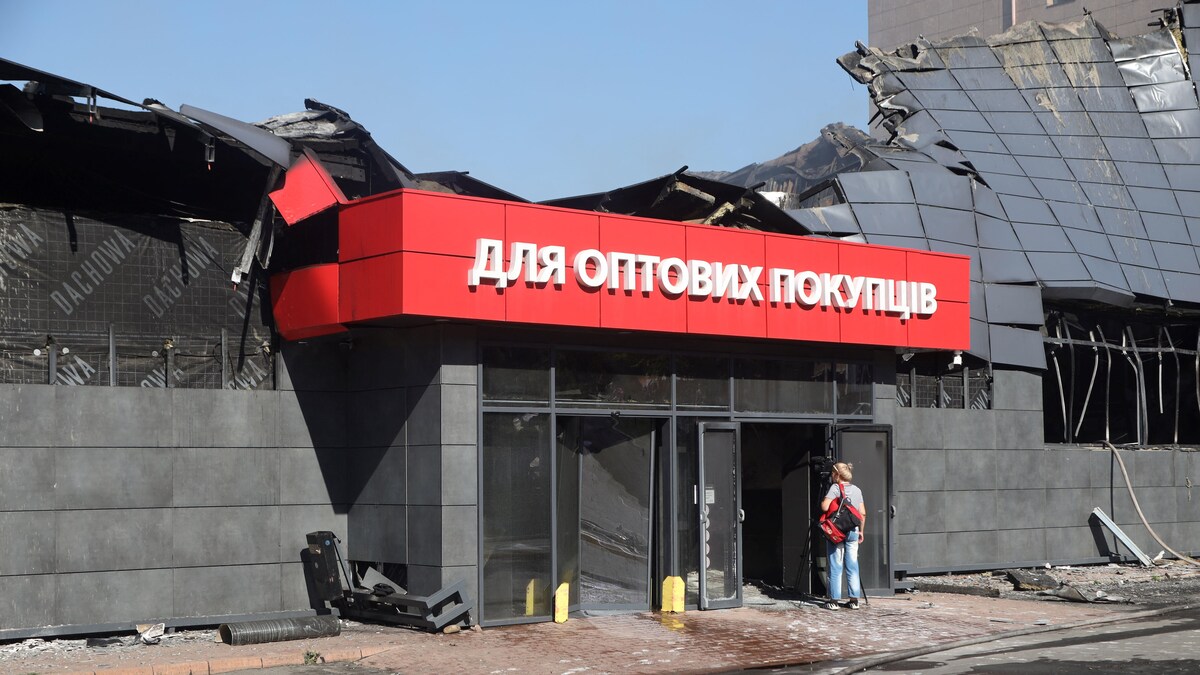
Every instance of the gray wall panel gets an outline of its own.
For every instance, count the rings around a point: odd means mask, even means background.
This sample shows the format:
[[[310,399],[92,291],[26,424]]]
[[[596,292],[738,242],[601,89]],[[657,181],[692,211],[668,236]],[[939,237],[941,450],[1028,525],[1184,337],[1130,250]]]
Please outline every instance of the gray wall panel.
[[[403,335],[404,345],[403,384],[407,386],[425,386],[437,383],[437,378],[441,353],[440,337],[441,335],[440,326],[427,326],[408,330]]]
[[[1023,371],[997,369],[993,371],[994,410],[1013,410],[1042,411],[1042,383],[1040,375]]]
[[[943,430],[944,447],[954,451],[960,450],[991,449],[996,447],[996,421],[993,414],[968,409],[964,410],[944,409],[938,411]],[[948,456],[948,463],[952,464],[955,460],[955,453],[951,452]]]
[[[1138,488],[1134,486],[1138,504],[1141,508],[1142,513],[1152,526],[1158,523],[1172,523],[1178,520],[1177,500],[1174,489],[1166,488]],[[1132,508],[1127,509],[1123,508],[1119,515],[1123,519],[1127,518],[1132,522],[1140,523],[1141,519]],[[1119,490],[1128,494],[1124,487]]]
[[[1047,508],[1046,489],[1001,489],[996,491],[995,504],[995,527],[999,529],[1020,528],[1041,528],[1055,525],[1055,516],[1046,516]]]
[[[172,473],[173,505],[182,507],[201,506],[231,506],[277,504],[279,497],[279,473],[281,469],[279,451],[272,448],[181,448],[174,451],[174,463]]]
[[[343,356],[346,367],[346,379],[348,390],[367,390],[394,387],[406,384],[406,344],[411,338],[409,331],[358,329],[352,338],[353,348],[344,350]]]
[[[283,448],[276,451],[279,460],[278,489],[278,504],[325,504],[345,502],[350,498],[347,482],[347,459],[357,450],[336,448]]]
[[[110,509],[100,510],[60,511],[56,513],[56,568],[59,573],[115,570],[131,570],[170,567],[172,562],[172,532],[174,511],[170,509]]]
[[[995,532],[989,531],[973,531],[971,532],[951,532],[946,534],[947,550],[947,556],[951,559],[958,561],[962,564],[983,563],[995,561],[999,553]]]
[[[894,473],[894,485],[906,491],[932,491],[944,489],[946,473],[946,451],[942,449],[901,449],[897,448],[893,457]]]
[[[348,449],[344,452],[348,465],[348,477],[351,501],[357,505],[376,504],[404,504],[407,500],[406,477],[409,470],[409,451],[402,447]]]
[[[188,568],[174,570],[173,601],[177,611],[186,616],[214,616],[236,614],[249,614],[282,610],[281,599],[280,565],[238,565],[233,566]]]
[[[471,599],[475,601],[477,609],[472,612],[473,617],[478,617],[479,612],[478,575],[476,566],[446,566],[410,565],[408,569],[409,577],[410,592],[424,594],[430,594],[455,582],[461,580],[465,582],[466,591]]]
[[[452,566],[467,566],[476,563],[478,559],[478,528],[477,509],[473,506],[444,506],[441,515],[442,564]]]
[[[53,449],[41,447],[11,448],[0,447],[0,510],[41,510],[54,508],[55,465],[55,453]],[[0,397],[0,405],[4,405],[4,401]],[[0,436],[8,434],[6,430]]]
[[[177,615],[174,609],[172,593],[167,590],[172,588],[173,571],[169,569],[152,569],[58,575],[54,608],[55,624],[81,624],[131,622],[169,618]]]
[[[945,565],[951,559],[948,555],[948,542],[946,533],[928,533],[926,534],[913,534],[900,536],[897,543],[897,551],[895,557],[896,563],[904,563],[911,567],[935,567]]]
[[[407,412],[405,391],[402,387],[355,392],[347,395],[348,405],[346,421],[347,443],[352,446],[380,446],[403,445],[406,441],[405,421]]]
[[[443,544],[442,523],[443,509],[437,506],[410,506],[409,511],[409,560],[412,564],[421,565],[439,566],[443,564]]]
[[[414,509],[424,507],[410,507],[402,505],[369,505],[357,504],[351,507],[347,526],[349,534],[348,556],[353,559],[379,562],[408,563],[412,554],[408,549],[408,531],[421,517],[413,513]],[[422,550],[437,546],[436,542],[426,547],[427,539],[414,537],[414,545],[420,542]]]
[[[56,588],[58,576],[48,575],[8,576],[0,576],[0,629],[24,628],[56,624],[55,607]]]
[[[173,532],[173,564],[177,567],[260,564],[281,562],[279,506],[250,506],[246,507],[195,508],[175,510]]]
[[[952,450],[947,450],[946,490],[950,491],[988,489],[995,486],[995,467],[998,460],[996,452],[985,450]]]
[[[996,518],[997,499],[995,490],[970,490],[968,491],[949,491],[945,493],[946,512],[945,519],[945,528],[946,532],[981,531],[995,530],[1001,525]]]
[[[940,491],[932,492],[902,492],[895,497],[896,517],[893,521],[893,525],[901,535],[925,533],[944,532],[946,528],[946,508],[948,500],[947,493]]]
[[[172,423],[175,447],[271,447],[276,445],[276,404],[282,399],[291,399],[293,395],[272,391],[248,391],[232,397],[220,390],[174,389],[173,394],[173,408]]]
[[[1097,543],[1092,528],[1088,527],[1068,527],[1060,528],[1047,532],[1047,557],[1053,560],[1063,560],[1092,558],[1102,556],[1102,549]]]
[[[283,341],[280,347],[280,358],[276,358],[276,389],[282,391],[304,390],[309,391],[340,391],[345,388],[347,379],[347,370],[343,365],[346,352],[339,346],[341,340],[333,338],[324,340],[310,340],[298,342]]]
[[[1046,514],[1047,524],[1052,527],[1075,526],[1082,526],[1087,525],[1093,507],[1090,503],[1093,497],[1092,488],[1071,488],[1051,486],[1046,491]],[[1051,553],[1055,553],[1052,546]]]
[[[478,392],[475,386],[446,384],[441,386],[441,444],[473,444],[477,442],[477,424]]]
[[[441,504],[442,480],[442,445],[413,445],[408,447],[408,503],[412,505],[435,506]]]
[[[55,572],[55,513],[51,511],[18,511],[16,512],[0,512],[0,542],[5,542],[0,548],[0,575],[15,575],[48,574]]]
[[[1126,462],[1130,475],[1130,479],[1135,488],[1142,487],[1154,487],[1171,486],[1176,484],[1174,473],[1174,452],[1166,450],[1140,450],[1133,453],[1123,453],[1121,458],[1125,459],[1127,454],[1135,455],[1136,471],[1126,458]]]
[[[1053,448],[1046,453],[1042,467],[1049,474],[1048,487],[1095,487],[1108,485],[1109,473],[1108,469],[1109,457],[1107,452],[1099,452],[1077,448]]]
[[[437,376],[436,382],[442,384],[477,385],[477,330],[475,326],[455,325],[442,326],[441,364]]]
[[[276,444],[280,447],[342,447],[345,443],[345,395],[337,392],[278,392],[278,409],[274,416],[276,420]]]
[[[443,445],[441,455],[441,503],[445,505],[477,505],[478,489],[478,457],[475,444],[469,445]]]
[[[1042,448],[1044,444],[1044,434],[1043,417],[1042,412],[997,410],[991,413],[995,421],[995,443],[997,448],[1004,449],[1027,449]]]
[[[441,443],[441,428],[442,402],[440,385],[411,387],[407,390],[408,414],[407,433],[409,445],[437,445]]]
[[[58,509],[99,509],[165,507],[171,505],[173,454],[171,450],[139,447],[125,448],[68,448],[57,449],[55,463],[56,485],[54,490],[55,504]]]
[[[1046,552],[1046,540],[1048,535],[1046,530],[1040,529],[1010,529],[995,532],[998,555],[997,562],[1038,562],[1047,559]]]
[[[54,445],[56,422],[56,416],[44,411],[56,411],[55,402],[55,388],[51,386],[0,384],[0,429],[5,430],[0,436],[0,446],[13,447],[49,447]]]
[[[940,419],[941,410],[918,408],[903,408],[896,411],[893,443],[897,447],[928,448],[941,448],[946,447],[943,441]]]
[[[1002,490],[1011,489],[1033,489],[1046,487],[1048,479],[1047,472],[1041,468],[1047,454],[1046,450],[1022,450],[1002,449],[997,451],[995,473],[996,486]]]
[[[284,563],[279,566],[280,572],[280,585],[281,601],[280,610],[285,611],[311,609],[322,609],[326,607],[324,602],[310,598],[305,577],[305,566],[301,561]]]
[[[53,432],[45,437],[39,445],[51,438],[57,447],[170,447],[173,442],[172,424],[173,394],[179,390],[155,389],[135,387],[103,388],[99,394],[96,387],[55,386],[53,403],[50,407],[57,417]],[[204,391],[210,398],[221,398],[222,391]]]
[[[280,550],[281,560],[285,562],[300,561],[301,551],[307,548],[306,535],[310,532],[321,530],[331,531],[338,535],[347,546],[352,543],[348,532],[347,506],[343,505],[285,505],[279,507],[280,519]]]

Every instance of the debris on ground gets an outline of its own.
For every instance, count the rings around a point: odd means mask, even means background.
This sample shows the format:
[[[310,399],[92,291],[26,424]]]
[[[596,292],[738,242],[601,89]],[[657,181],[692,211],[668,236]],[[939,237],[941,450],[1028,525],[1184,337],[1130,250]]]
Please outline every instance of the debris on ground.
[[[934,584],[943,586],[992,589],[999,597],[1047,602],[1056,602],[1073,599],[1049,593],[1039,594],[1038,590],[1019,590],[1009,573],[1015,571],[1049,576],[1055,583],[1044,591],[1054,591],[1064,585],[1074,587],[1086,598],[1088,593],[1103,592],[1107,595],[1098,601],[1107,603],[1122,602],[1146,605],[1178,604],[1184,602],[1200,602],[1200,573],[1192,573],[1193,568],[1176,559],[1162,559],[1150,568],[1143,567],[1136,562],[1089,565],[1073,565],[1029,568],[972,573],[925,575],[909,575],[908,579],[918,591],[923,587],[930,592],[944,592],[929,585]],[[1094,597],[1086,602],[1097,601]]]
[[[1045,573],[1015,569],[1009,569],[1004,571],[1014,584],[1014,590],[1021,591],[1048,591],[1056,589],[1061,585],[1058,580]]]
[[[1000,597],[1000,590],[995,588],[957,584],[949,584],[919,581],[914,583],[914,588],[919,591],[924,592],[951,593],[969,595],[974,595],[984,597]]]

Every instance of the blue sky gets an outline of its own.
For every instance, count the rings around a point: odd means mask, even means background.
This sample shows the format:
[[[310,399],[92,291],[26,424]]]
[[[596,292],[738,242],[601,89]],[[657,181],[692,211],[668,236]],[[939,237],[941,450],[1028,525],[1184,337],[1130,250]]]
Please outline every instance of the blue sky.
[[[865,128],[868,96],[834,61],[867,37],[866,1],[627,1],[595,2],[559,1],[347,2],[274,1],[148,2],[137,0],[0,0],[0,57],[97,86],[133,100],[153,97],[174,108],[186,103],[250,122],[301,109],[307,96],[338,107],[366,126],[382,146],[413,171],[461,170],[534,201],[600,191],[670,173],[685,164],[696,170],[732,170],[780,155],[814,138],[824,124],[839,121]]]

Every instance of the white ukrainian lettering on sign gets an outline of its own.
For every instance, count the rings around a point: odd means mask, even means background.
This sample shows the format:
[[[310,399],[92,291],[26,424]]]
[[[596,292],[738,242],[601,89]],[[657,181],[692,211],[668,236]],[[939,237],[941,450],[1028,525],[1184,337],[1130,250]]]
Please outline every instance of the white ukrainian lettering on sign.
[[[605,285],[608,274],[608,265],[606,257],[600,252],[594,249],[587,249],[578,253],[574,259],[575,276],[580,285],[586,288],[599,288]],[[594,267],[594,271],[588,269],[589,263]]]
[[[936,285],[929,282],[850,275],[841,273],[752,266],[744,264],[620,252],[583,249],[572,258],[575,282],[583,288],[642,293],[648,295],[657,291],[668,297],[712,298],[758,305],[766,301],[773,305],[813,307],[820,306],[897,315],[901,320],[934,314],[938,306]],[[526,285],[565,284],[567,251],[564,246],[545,246],[524,242],[511,242],[508,266],[503,261],[504,241],[481,238],[476,241],[474,264],[468,273],[468,284],[472,289],[486,283],[502,289],[523,278]],[[766,270],[768,294],[765,300],[760,283]]]

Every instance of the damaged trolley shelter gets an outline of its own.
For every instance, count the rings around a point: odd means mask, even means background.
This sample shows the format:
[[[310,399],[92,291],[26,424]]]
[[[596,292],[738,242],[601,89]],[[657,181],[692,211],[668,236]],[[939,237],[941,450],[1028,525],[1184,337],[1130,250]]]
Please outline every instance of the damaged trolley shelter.
[[[990,39],[964,37],[887,53],[863,47],[840,60],[879,105],[882,141],[844,127],[828,127],[807,157],[838,155],[823,170],[777,161],[727,174],[677,173],[605,193],[532,204],[462,173],[411,174],[344,113],[323,103],[252,126],[195,108],[130,103],[92,87],[5,62],[4,78],[31,84],[3,88],[4,190],[4,377],[3,522],[14,545],[0,554],[0,593],[15,609],[0,616],[5,637],[166,618],[177,624],[313,610],[299,555],[309,531],[339,533],[357,574],[372,567],[416,595],[464,583],[484,624],[550,619],[557,594],[569,610],[669,607],[680,590],[687,608],[736,606],[745,578],[822,592],[804,552],[826,455],[852,460],[870,507],[863,573],[869,593],[896,588],[898,573],[1119,559],[1125,552],[1088,516],[1100,505],[1139,543],[1147,537],[1099,444],[1121,444],[1154,529],[1194,550],[1200,523],[1190,498],[1196,455],[1163,443],[1196,443],[1197,233],[1195,92],[1180,48],[1194,31],[1190,3],[1145,36],[1117,39],[1089,18],[1061,26],[1027,24]],[[134,110],[96,108],[95,96],[116,99]],[[126,237],[138,264],[117,261]]]

